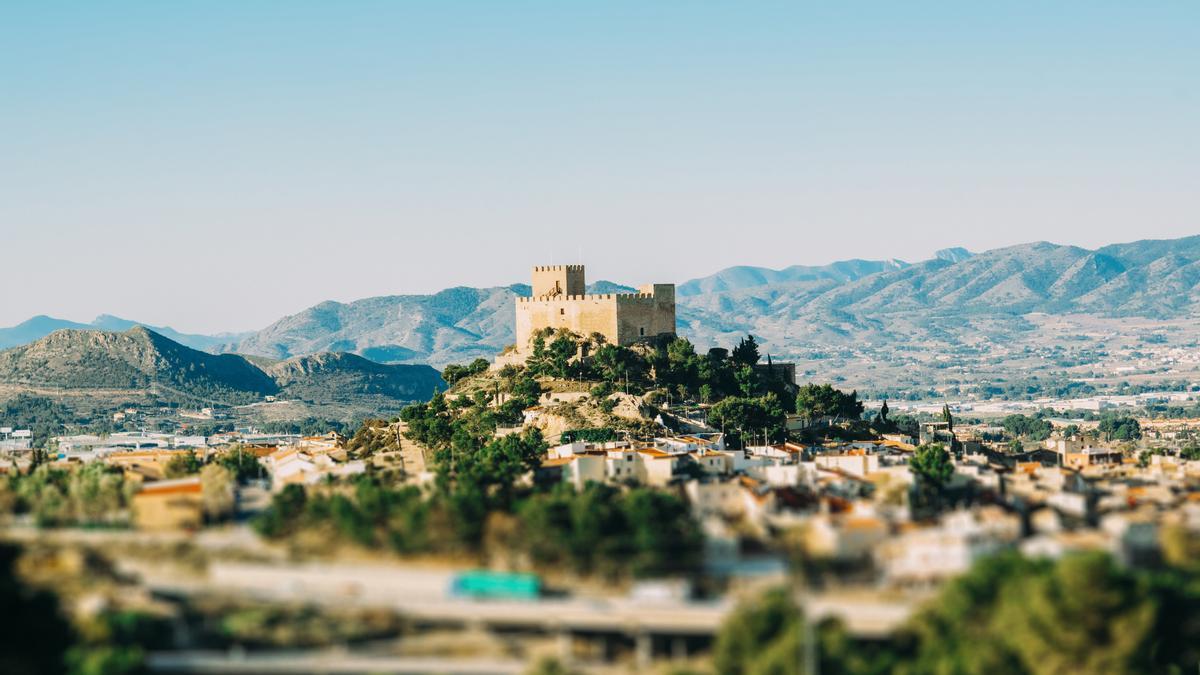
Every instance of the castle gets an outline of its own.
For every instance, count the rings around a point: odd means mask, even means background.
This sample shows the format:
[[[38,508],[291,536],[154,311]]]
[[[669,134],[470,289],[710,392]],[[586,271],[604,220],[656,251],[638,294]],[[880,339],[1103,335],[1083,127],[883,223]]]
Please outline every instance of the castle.
[[[652,284],[641,287],[637,293],[587,294],[583,265],[534,266],[532,276],[532,296],[528,298],[518,297],[516,301],[516,360],[523,360],[530,348],[530,339],[536,332],[548,328],[556,330],[563,328],[585,337],[595,333],[603,335],[610,344],[625,346],[661,335],[675,335],[675,289],[673,284]]]

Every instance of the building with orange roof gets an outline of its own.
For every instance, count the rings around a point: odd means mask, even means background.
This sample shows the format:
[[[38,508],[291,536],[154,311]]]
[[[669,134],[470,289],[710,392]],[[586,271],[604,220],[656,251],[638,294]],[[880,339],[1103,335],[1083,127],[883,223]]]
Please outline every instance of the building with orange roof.
[[[145,483],[133,497],[132,504],[133,520],[136,528],[146,530],[171,530],[199,528],[203,522],[203,487],[198,476],[174,480]]]

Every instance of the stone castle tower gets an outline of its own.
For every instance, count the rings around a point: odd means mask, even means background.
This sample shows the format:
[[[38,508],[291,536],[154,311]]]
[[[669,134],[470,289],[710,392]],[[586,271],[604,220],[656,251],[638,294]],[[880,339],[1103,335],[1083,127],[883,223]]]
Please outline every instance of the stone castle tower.
[[[584,266],[580,265],[561,265],[559,266],[541,266],[533,268],[532,279],[532,297],[536,298],[551,297],[557,297],[567,295],[586,295],[586,288]]]
[[[513,361],[522,362],[529,353],[531,336],[545,328],[557,329],[564,328],[582,336],[600,333],[611,344],[625,346],[662,335],[675,335],[675,288],[673,284],[651,284],[642,287],[635,293],[587,294],[584,266],[580,265],[534,266],[532,274],[532,297],[516,299],[516,353]]]

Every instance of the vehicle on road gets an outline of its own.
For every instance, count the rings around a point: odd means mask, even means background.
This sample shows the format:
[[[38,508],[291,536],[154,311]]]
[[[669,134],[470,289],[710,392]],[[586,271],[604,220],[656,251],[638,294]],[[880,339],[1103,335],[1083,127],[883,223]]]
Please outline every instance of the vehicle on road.
[[[540,578],[535,574],[494,572],[486,570],[473,570],[456,574],[452,580],[450,593],[453,597],[478,599],[527,600],[537,599],[542,593]]]

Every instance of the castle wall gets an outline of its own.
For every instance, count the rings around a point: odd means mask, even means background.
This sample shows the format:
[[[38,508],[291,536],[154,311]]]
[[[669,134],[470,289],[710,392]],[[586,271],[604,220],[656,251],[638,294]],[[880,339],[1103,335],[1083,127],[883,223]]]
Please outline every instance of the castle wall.
[[[663,334],[672,334],[676,333],[674,285],[668,284],[657,284],[642,288],[638,294],[624,294],[617,296],[617,344],[626,345]]]
[[[587,336],[594,332],[602,333],[610,342],[617,342],[617,294],[600,294],[596,295],[574,295],[557,298],[518,298],[516,305],[516,338],[518,351],[528,351],[529,339],[535,331],[548,327],[554,329],[564,328],[583,336]]]

